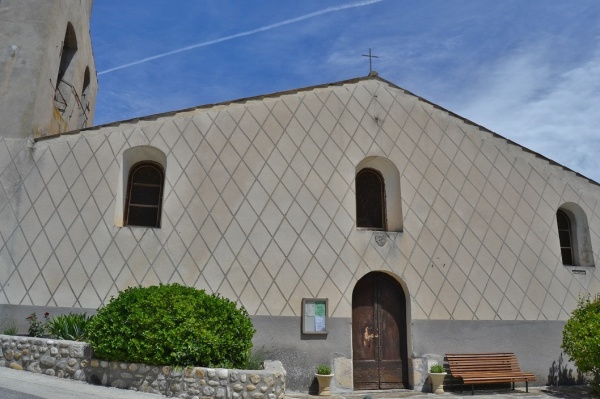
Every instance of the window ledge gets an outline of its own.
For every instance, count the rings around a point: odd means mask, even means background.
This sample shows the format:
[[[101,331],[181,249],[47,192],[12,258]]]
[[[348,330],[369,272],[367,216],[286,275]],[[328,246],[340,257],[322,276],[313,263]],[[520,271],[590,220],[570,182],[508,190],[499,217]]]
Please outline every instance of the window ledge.
[[[585,275],[589,272],[592,273],[595,267],[595,265],[587,265],[583,266],[583,265],[578,266],[568,265],[564,265],[564,266],[571,274],[580,275]]]
[[[161,228],[162,227],[150,226],[146,226],[128,225],[122,225],[124,226],[119,226],[124,228],[141,229],[149,229],[160,230]]]

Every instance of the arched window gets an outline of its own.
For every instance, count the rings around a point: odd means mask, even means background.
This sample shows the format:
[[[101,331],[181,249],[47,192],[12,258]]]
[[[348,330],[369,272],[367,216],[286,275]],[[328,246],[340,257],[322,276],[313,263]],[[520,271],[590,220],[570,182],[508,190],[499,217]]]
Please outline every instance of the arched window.
[[[356,227],[360,229],[379,230],[394,232],[403,232],[403,224],[399,170],[395,164],[387,158],[376,156],[369,156],[360,161],[355,167],[356,221]]]
[[[135,164],[131,167],[129,174],[127,190],[127,196],[125,202],[125,212],[124,217],[125,225],[135,226],[160,227],[162,208],[162,199],[164,179],[164,169],[159,163],[148,161],[143,161]]]
[[[71,63],[77,51],[77,40],[75,32],[73,25],[69,22],[67,26],[64,39],[63,44],[61,51],[60,63],[57,80],[57,84],[62,80],[70,69]]]
[[[594,266],[594,254],[592,248],[589,227],[586,214],[579,204],[569,202],[560,206],[556,213],[557,227],[562,263],[567,266]]]
[[[166,155],[159,148],[145,145],[128,148],[122,152],[120,163],[119,181],[116,192],[114,222],[116,227],[122,227],[128,225],[135,225],[133,221],[128,221],[129,211],[129,206],[131,175],[136,167],[143,164],[152,165],[162,172],[161,187],[161,208],[163,203],[163,198],[169,194],[164,192],[165,188],[164,179],[166,179],[167,161]],[[161,211],[157,213],[158,222],[151,225],[160,225]],[[134,201],[133,206],[137,205]]]
[[[386,230],[386,208],[385,185],[383,177],[379,171],[371,168],[364,168],[357,173],[356,180],[356,214],[357,227],[375,230]]]
[[[558,232],[561,251],[563,265],[573,265],[573,248],[572,235],[571,224],[568,216],[562,210],[558,210],[556,214],[557,220]]]

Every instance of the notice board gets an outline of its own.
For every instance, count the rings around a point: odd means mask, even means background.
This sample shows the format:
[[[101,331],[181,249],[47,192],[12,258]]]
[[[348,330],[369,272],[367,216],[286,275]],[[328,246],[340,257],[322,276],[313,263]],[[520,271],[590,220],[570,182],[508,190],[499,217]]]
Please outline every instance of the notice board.
[[[328,330],[328,298],[303,298],[302,303],[302,334],[327,334]]]

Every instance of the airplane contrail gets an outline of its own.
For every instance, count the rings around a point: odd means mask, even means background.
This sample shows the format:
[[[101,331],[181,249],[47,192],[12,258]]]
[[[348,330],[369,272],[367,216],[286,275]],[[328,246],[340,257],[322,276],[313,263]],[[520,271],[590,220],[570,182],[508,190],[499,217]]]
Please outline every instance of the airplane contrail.
[[[362,7],[381,2],[385,0],[367,0],[363,1],[334,6],[297,17],[243,32],[199,43],[152,56],[105,70],[97,73],[101,75],[137,65],[161,58],[198,48],[203,47],[237,38],[251,35],[294,23],[326,14],[352,8]]]

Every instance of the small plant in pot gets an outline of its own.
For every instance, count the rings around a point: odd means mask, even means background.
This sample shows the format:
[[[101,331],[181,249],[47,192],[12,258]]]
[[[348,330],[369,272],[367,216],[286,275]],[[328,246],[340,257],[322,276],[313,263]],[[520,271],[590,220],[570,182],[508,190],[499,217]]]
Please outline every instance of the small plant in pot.
[[[443,386],[443,382],[445,377],[447,373],[445,371],[443,366],[439,364],[434,364],[430,367],[429,374],[430,372],[431,388],[431,392],[438,394],[444,393]]]
[[[319,387],[319,393],[318,391],[319,396],[330,396],[330,384],[333,377],[330,365],[322,364],[316,367],[316,376],[318,381]]]

